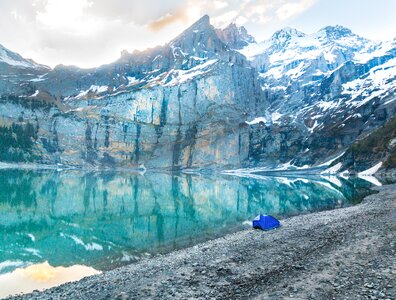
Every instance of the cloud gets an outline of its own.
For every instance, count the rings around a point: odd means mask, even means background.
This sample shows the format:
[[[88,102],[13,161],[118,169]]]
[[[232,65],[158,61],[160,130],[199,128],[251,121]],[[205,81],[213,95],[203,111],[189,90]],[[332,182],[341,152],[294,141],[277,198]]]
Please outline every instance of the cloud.
[[[227,25],[227,22],[235,22],[238,24],[242,24],[250,22],[265,24],[274,21],[274,17],[282,21],[302,13],[308,9],[318,1],[316,0],[255,0],[233,1],[229,1],[228,10],[224,11],[220,14],[215,16],[214,20],[215,24],[221,27]]]
[[[172,24],[178,22],[187,23],[188,21],[188,17],[187,13],[183,10],[182,9],[172,14],[167,14],[154,21],[149,24],[148,25],[150,29],[154,31],[158,31],[163,29]]]
[[[212,21],[216,26],[221,27],[225,26],[231,23],[235,23],[238,17],[239,18],[245,18],[242,16],[240,16],[240,12],[236,10],[232,10],[225,13],[212,19]]]
[[[59,63],[80,65],[85,67],[97,65],[115,60],[123,48],[131,51],[166,43],[183,30],[205,14],[210,14],[214,26],[224,26],[232,22],[247,26],[258,23],[267,24],[277,17],[282,18],[302,11],[302,7],[306,1],[315,0],[169,0],[165,1],[153,0],[38,0],[1,0],[0,5],[0,27],[6,30],[0,31],[0,43],[8,45],[10,49],[32,58],[39,62],[49,64],[53,66]]]
[[[201,17],[205,14],[209,14],[216,15],[217,12],[223,10],[229,6],[228,2],[221,1],[203,0],[199,1],[195,0],[189,0],[180,5],[174,12],[168,13],[149,23],[148,26],[149,29],[155,31],[163,30],[170,25],[176,23],[180,23],[186,26],[191,24]]]
[[[148,29],[155,31],[159,31],[164,29],[170,25],[176,23],[180,23],[184,25],[190,25],[205,14],[211,15],[214,19],[218,16],[222,19],[231,21],[236,18],[238,14],[238,10],[234,10],[237,1],[233,0],[228,1],[216,0],[215,1],[211,0],[188,0],[180,4],[173,12],[169,12],[161,16],[148,24]]]
[[[111,21],[117,20],[126,24],[132,23],[136,25],[141,25],[143,26],[166,15],[179,10],[185,4],[186,0],[169,0],[165,1],[153,0],[110,0],[91,0],[93,4],[89,11],[96,16]]]
[[[339,13],[339,6],[345,4],[340,0],[172,0],[163,1],[156,0],[4,0],[0,0],[0,44],[35,60],[53,66],[59,63],[80,65],[85,67],[94,66],[113,61],[118,58],[122,49],[130,51],[137,49],[141,50],[168,42],[203,15],[208,14],[215,26],[225,26],[232,22],[243,25],[259,40],[267,39],[275,30],[285,26],[298,27],[307,24],[302,30],[309,30],[331,24],[344,24],[351,27],[356,24],[357,29],[361,28],[361,34],[370,33],[372,37],[394,36],[393,6],[384,4],[386,0],[379,0],[371,5],[368,0],[364,6],[359,0],[349,0],[345,10]],[[374,8],[378,15],[377,22],[370,24],[362,20],[371,17]],[[357,18],[366,12],[367,18]]]
[[[103,21],[93,15],[88,13],[89,8],[93,6],[94,2],[86,0],[70,0],[66,1],[62,0],[48,0],[43,10],[38,10],[36,13],[36,21],[46,30],[56,31],[58,34],[62,32],[68,35],[85,36],[94,35],[96,32],[101,30]]]
[[[225,1],[214,1],[213,4],[214,4],[214,8],[217,9],[222,9],[228,6],[229,4]]]
[[[243,26],[246,22],[247,24],[248,20],[247,18],[243,16],[240,16],[235,19],[235,24],[239,25],[237,26]]]
[[[300,14],[308,9],[314,4],[315,4],[315,0],[300,0],[302,1],[292,2],[286,3],[284,4],[276,10],[276,14],[280,20],[285,20],[293,16]]]

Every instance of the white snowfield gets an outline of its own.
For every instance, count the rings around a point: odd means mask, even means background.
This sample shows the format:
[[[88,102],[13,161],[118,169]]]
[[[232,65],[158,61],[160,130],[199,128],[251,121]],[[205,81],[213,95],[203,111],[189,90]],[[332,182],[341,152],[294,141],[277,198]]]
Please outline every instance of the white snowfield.
[[[142,84],[152,86],[160,85],[161,86],[173,86],[181,84],[188,81],[194,80],[196,77],[204,75],[212,71],[214,66],[218,63],[219,59],[213,59],[205,61],[205,58],[199,58],[193,57],[195,60],[201,62],[197,65],[187,70],[176,69],[172,69],[168,71],[160,73],[160,69],[158,69],[148,72],[145,77],[139,79],[135,77],[125,77],[128,81],[127,88],[132,87],[138,84]],[[91,86],[88,90],[80,92],[75,98],[81,98],[86,96],[90,92],[95,92],[95,94],[99,94],[107,91],[108,87],[106,86]],[[116,87],[113,91],[112,97],[118,94],[123,91],[119,91]],[[183,53],[183,55],[188,55],[187,53]]]
[[[383,164],[384,163],[380,162],[371,168],[359,173],[358,175],[361,176],[371,176],[377,173],[380,168],[381,168]]]
[[[40,75],[36,78],[31,79],[28,81],[33,82],[41,82],[46,80],[46,78],[45,78],[48,74],[49,73],[44,73],[46,74]]]
[[[96,94],[104,93],[104,92],[108,91],[109,87],[107,86],[103,86],[91,85],[91,87],[87,90],[83,91],[79,91],[81,92],[74,98],[82,98],[88,95],[88,93],[92,92]]]
[[[136,78],[137,77],[132,77],[128,76],[127,78],[128,82],[128,86],[131,86],[139,83],[141,81]]]
[[[204,63],[198,65],[188,70],[172,70],[168,73],[172,76],[172,80],[165,85],[167,86],[171,86],[186,82],[187,81],[191,80],[196,77],[204,74],[212,70],[209,67],[213,65],[218,62],[218,59],[211,59],[213,60],[209,60]]]
[[[39,92],[39,90],[36,90],[35,93],[30,96],[29,97],[33,98],[37,96],[38,96]]]
[[[377,186],[382,186],[382,183],[376,178],[373,175],[377,173],[380,168],[381,168],[383,164],[384,163],[380,162],[379,163],[372,167],[362,172],[358,173],[358,177],[367,181]]]
[[[251,43],[238,52],[244,55],[250,60],[255,60],[264,53],[268,55],[269,62],[273,65],[285,65],[294,61],[300,61],[316,59],[322,57],[329,63],[333,63],[336,58],[336,54],[339,49],[344,49],[352,46],[358,50],[354,55],[354,61],[358,63],[365,63],[373,58],[385,55],[387,51],[395,47],[395,40],[384,42],[377,42],[368,40],[352,33],[346,37],[342,37],[337,39],[327,36],[326,27],[317,32],[312,34],[306,34],[294,29],[287,27],[274,34],[272,38],[260,43]],[[339,26],[335,26],[334,30],[343,29]]]
[[[271,116],[265,117],[257,117],[251,121],[246,121],[246,124],[251,125],[255,125],[260,123],[271,124],[271,123],[275,124],[280,122],[279,120],[281,119],[283,115],[278,112],[275,112],[270,115]]]
[[[253,125],[258,124],[262,122],[263,123],[267,123],[268,121],[268,119],[264,117],[258,117],[256,118],[249,122],[250,121],[246,121],[247,124],[249,125]]]
[[[355,62],[361,63],[365,63],[370,60],[376,57],[380,57],[386,55],[387,52],[392,49],[396,47],[396,38],[390,41],[388,41],[378,42],[373,44],[368,47],[369,48],[367,49],[372,51],[367,51],[359,52],[355,54]]]
[[[320,173],[323,174],[338,174],[340,170],[342,167],[342,163],[337,163],[337,164],[333,166],[322,172]]]
[[[297,81],[301,76],[315,74],[319,77],[313,79],[305,85],[311,85],[324,76],[328,76],[338,69],[346,62],[343,53],[349,53],[350,57],[346,60],[359,64],[367,63],[371,59],[383,56],[396,47],[396,39],[384,42],[371,41],[361,37],[340,26],[327,27],[313,34],[306,34],[291,28],[285,28],[274,34],[272,38],[260,43],[251,43],[239,51],[255,64],[266,66],[259,77],[275,80],[286,78]],[[356,79],[343,85],[343,94],[350,97],[350,105],[360,106],[376,97],[396,88],[396,59],[394,58],[371,70],[368,77]],[[324,111],[335,108],[341,103],[337,102],[321,102]],[[335,37],[328,34],[327,30],[344,31],[342,35]],[[316,73],[311,63],[315,61],[324,61],[316,66]]]
[[[350,82],[343,84],[343,94],[348,94],[352,97],[349,101],[352,105],[357,106],[361,106],[376,97],[382,94],[387,93],[392,90],[396,88],[396,58],[393,58],[385,63],[372,69],[367,77],[363,78],[359,78]],[[358,97],[363,98],[361,101],[357,101],[353,103]],[[363,96],[369,94],[371,95],[367,97]]]

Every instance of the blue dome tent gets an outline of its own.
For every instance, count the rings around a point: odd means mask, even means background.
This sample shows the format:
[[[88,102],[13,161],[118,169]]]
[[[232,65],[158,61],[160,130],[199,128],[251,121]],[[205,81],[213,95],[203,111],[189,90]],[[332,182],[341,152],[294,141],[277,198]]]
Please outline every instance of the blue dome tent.
[[[253,228],[257,229],[268,230],[274,229],[281,226],[280,221],[275,218],[269,215],[264,215],[260,214],[260,215],[256,217],[253,221]]]

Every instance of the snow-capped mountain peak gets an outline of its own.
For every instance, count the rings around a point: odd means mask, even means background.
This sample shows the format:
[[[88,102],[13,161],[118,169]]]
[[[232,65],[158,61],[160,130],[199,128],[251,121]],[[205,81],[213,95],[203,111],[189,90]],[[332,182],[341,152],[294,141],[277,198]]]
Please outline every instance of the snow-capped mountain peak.
[[[271,47],[271,48],[279,50],[283,48],[290,43],[293,39],[297,38],[301,38],[306,36],[306,34],[295,29],[294,28],[286,27],[274,33],[270,41]]]
[[[23,68],[25,69],[29,68],[30,69],[49,69],[48,67],[35,63],[34,61],[29,59],[25,59],[21,56],[18,54],[13,52],[1,45],[0,46],[0,64],[6,65],[9,67]]]
[[[289,39],[293,37],[302,37],[306,36],[306,34],[294,28],[288,27],[286,27],[282,29],[275,32],[272,36],[272,40],[282,40]]]
[[[195,55],[201,58],[208,58],[212,54],[216,53],[221,52],[225,50],[226,46],[220,39],[217,34],[215,29],[210,23],[209,16],[206,15],[200,19],[196,22],[174,39],[168,44],[171,49],[173,53],[178,53],[184,57],[190,55]]]
[[[325,27],[313,34],[305,34],[295,29],[287,28],[278,31],[269,39],[260,43],[252,43],[239,51],[251,61],[252,66],[258,71],[263,90],[267,91],[272,98],[278,101],[274,103],[273,108],[283,112],[287,111],[294,106],[298,111],[305,105],[310,105],[312,111],[325,109],[329,111],[338,109],[343,105],[359,107],[380,96],[384,97],[396,89],[395,58],[396,52],[395,41],[383,42],[371,41],[353,33],[350,29],[337,25]],[[329,99],[338,95],[337,101],[322,100]],[[319,119],[315,119],[319,127]],[[315,101],[319,107],[315,108]]]
[[[343,26],[337,25],[334,26],[327,26],[318,31],[320,32],[318,33],[322,33],[326,34],[327,38],[332,39],[340,39],[338,38],[354,35],[352,31],[350,29]]]
[[[336,26],[328,26],[312,34],[306,34],[295,29],[291,28],[285,28],[276,32],[270,39],[260,43],[251,43],[239,51],[252,61],[252,64],[263,72],[266,72],[263,76],[268,77],[281,77],[289,71],[298,67],[293,77],[297,78],[306,73],[302,69],[310,69],[309,73],[325,74],[337,68],[347,61],[354,61],[356,55],[361,61],[364,57],[371,57],[370,53],[374,53],[378,48],[378,43],[372,42],[353,33],[350,29],[338,25]],[[278,69],[268,72],[275,67]],[[313,64],[317,65],[315,70]]]

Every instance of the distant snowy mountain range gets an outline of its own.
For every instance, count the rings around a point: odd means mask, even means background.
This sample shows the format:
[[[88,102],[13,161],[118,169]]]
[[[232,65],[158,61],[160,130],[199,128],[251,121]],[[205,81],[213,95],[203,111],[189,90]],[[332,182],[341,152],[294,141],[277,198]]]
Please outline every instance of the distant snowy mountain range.
[[[396,110],[396,39],[385,42],[374,42],[359,36],[342,26],[328,26],[313,34],[306,34],[291,28],[280,29],[268,41],[258,42],[243,28],[232,24],[222,29],[216,29],[210,24],[209,16],[205,16],[165,46],[129,53],[125,50],[118,61],[92,69],[62,66],[52,69],[29,60],[0,46],[0,124],[10,129],[12,124],[23,127],[32,122],[37,130],[28,137],[33,143],[26,146],[16,141],[3,148],[8,154],[0,159],[51,164],[58,163],[80,166],[157,167],[171,169],[262,167],[275,168],[286,164],[290,166],[317,166],[345,152],[357,141],[362,140],[394,117]],[[367,168],[379,155],[384,162],[392,155],[393,147],[357,166],[349,158],[339,170],[353,167],[359,170]]]
[[[303,112],[306,114],[316,108],[323,111],[336,108],[342,105],[350,107],[360,106],[378,96],[385,97],[395,91],[396,83],[396,39],[385,42],[374,42],[354,34],[347,28],[340,26],[328,26],[313,34],[308,35],[292,28],[285,28],[275,33],[270,40],[259,43],[252,41],[237,49],[241,53],[246,56],[259,73],[260,81],[264,89],[279,101],[284,103],[279,106],[279,111],[287,111],[291,104],[296,105],[297,111],[302,107],[307,108],[307,104],[314,104]],[[348,69],[353,69],[348,76],[338,77]],[[324,83],[332,84],[329,88],[324,88]]]

